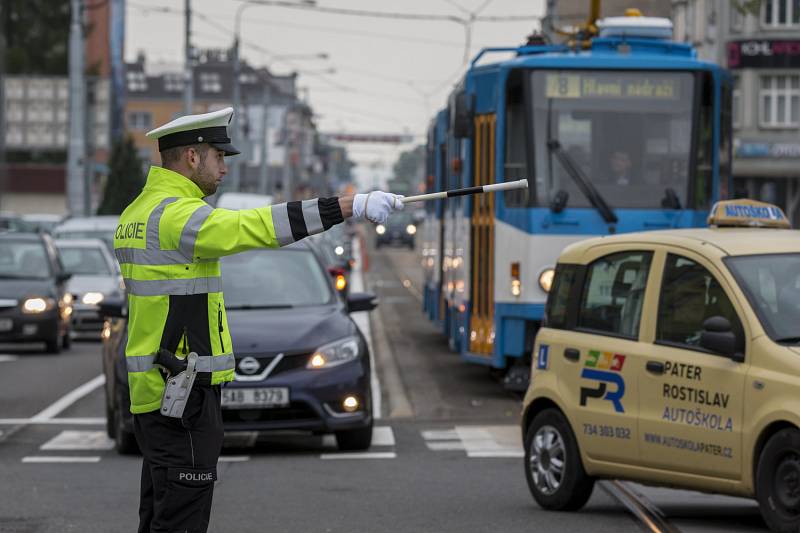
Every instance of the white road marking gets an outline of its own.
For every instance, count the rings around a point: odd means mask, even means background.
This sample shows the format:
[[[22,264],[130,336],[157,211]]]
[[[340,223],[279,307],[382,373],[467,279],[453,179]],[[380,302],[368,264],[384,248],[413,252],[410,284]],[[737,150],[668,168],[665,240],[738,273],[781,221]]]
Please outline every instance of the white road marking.
[[[390,426],[378,426],[373,428],[371,446],[395,446],[395,439],[393,431]]]
[[[345,452],[343,453],[329,453],[320,455],[320,459],[327,460],[354,459],[392,459],[396,458],[396,452]]]
[[[426,446],[432,451],[464,451],[465,449],[464,444],[459,441],[434,441],[430,442],[426,442]]]
[[[427,430],[421,432],[422,436],[426,441],[435,440],[455,440],[459,439],[458,433],[454,430]]]
[[[22,459],[22,463],[98,463],[102,459],[98,456],[86,456],[82,457],[78,456],[27,456]]]
[[[41,446],[40,450],[111,450],[114,446],[114,441],[109,439],[105,431],[85,431],[65,430],[55,437]]]
[[[250,460],[250,455],[228,456],[223,456],[218,457],[218,462],[245,462]]]
[[[30,419],[36,422],[42,422],[53,418],[73,404],[105,383],[105,376],[102,374],[71,391],[36,415]]]
[[[66,417],[62,418],[41,419],[25,418],[14,418],[0,419],[0,425],[103,425],[107,422],[105,418],[95,418],[89,417],[83,418],[79,417],[73,418]]]
[[[18,356],[14,355],[4,354],[0,354],[0,362],[9,362],[14,361],[18,359]]]
[[[368,312],[351,313],[352,318],[366,339],[370,355],[371,373],[370,379],[373,411],[373,419],[380,419],[382,415],[382,396],[380,382],[378,377],[376,368],[369,316]],[[365,291],[365,285],[362,268],[362,257],[361,242],[359,238],[353,238],[352,243],[353,256],[355,263],[350,276],[351,290],[353,293]]]

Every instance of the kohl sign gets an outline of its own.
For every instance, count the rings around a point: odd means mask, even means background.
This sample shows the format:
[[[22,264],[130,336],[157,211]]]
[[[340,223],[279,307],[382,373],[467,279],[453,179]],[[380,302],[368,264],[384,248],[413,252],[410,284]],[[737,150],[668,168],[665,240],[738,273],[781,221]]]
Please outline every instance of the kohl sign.
[[[733,69],[742,68],[800,68],[800,40],[781,40],[753,39],[751,40],[734,41],[727,44],[728,67]]]

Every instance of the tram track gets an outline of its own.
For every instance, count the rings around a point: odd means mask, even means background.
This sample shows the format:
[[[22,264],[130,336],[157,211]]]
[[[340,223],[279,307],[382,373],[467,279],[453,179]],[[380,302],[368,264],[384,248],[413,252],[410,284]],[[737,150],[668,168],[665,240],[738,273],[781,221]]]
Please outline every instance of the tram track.
[[[604,480],[597,483],[605,492],[618,501],[636,518],[645,531],[656,533],[680,533],[680,529],[671,523],[660,509],[648,499],[636,491],[626,482],[615,480]]]

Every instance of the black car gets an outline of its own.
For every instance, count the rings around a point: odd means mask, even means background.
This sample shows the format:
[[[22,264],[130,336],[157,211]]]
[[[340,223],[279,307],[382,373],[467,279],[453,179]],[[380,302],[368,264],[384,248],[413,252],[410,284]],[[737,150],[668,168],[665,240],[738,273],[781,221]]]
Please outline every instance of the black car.
[[[371,442],[373,420],[370,381],[370,359],[365,339],[349,315],[352,311],[368,311],[376,306],[373,294],[352,294],[346,299],[335,291],[331,279],[317,255],[307,243],[302,242],[279,250],[257,250],[222,259],[223,284],[228,318],[237,361],[235,380],[222,388],[223,424],[227,432],[244,431],[294,430],[317,434],[334,433],[340,450],[367,449]],[[109,436],[115,439],[119,452],[135,451],[130,413],[124,352],[127,333],[123,317],[108,321],[104,335],[104,360]],[[107,314],[121,315],[120,311],[105,303],[100,305]]]
[[[379,224],[375,226],[376,237],[375,244],[377,248],[386,245],[397,245],[414,249],[415,245],[415,235],[417,231],[417,226],[413,214],[409,212],[399,212],[391,215],[385,224]]]
[[[41,233],[0,233],[0,342],[44,342],[48,353],[58,353],[62,348],[68,348],[70,343],[70,318],[72,311],[72,297],[66,290],[66,283],[70,276],[63,268],[51,236]]]

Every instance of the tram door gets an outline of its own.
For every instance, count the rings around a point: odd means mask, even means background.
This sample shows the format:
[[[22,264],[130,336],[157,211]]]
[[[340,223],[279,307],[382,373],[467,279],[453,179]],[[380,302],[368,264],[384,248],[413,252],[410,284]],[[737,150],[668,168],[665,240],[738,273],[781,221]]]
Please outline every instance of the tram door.
[[[446,210],[445,201],[438,199],[437,204],[438,213],[440,222],[439,226],[438,247],[438,256],[439,280],[440,284],[438,298],[438,320],[443,323],[445,319],[446,303],[445,296],[446,286],[444,266],[445,264],[445,240]],[[446,142],[439,145],[439,175],[443,185],[442,190],[446,190],[447,163]]]
[[[494,194],[480,194],[472,197],[471,234],[471,308],[469,342],[469,351],[478,355],[492,356],[494,339]],[[494,114],[476,115],[475,122],[474,161],[474,186],[494,183],[495,151],[495,130],[496,118]]]

